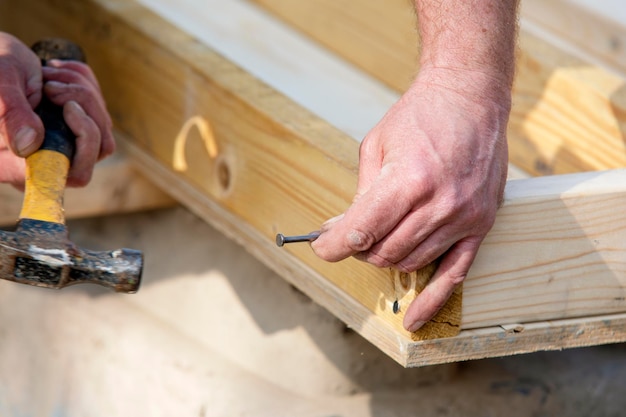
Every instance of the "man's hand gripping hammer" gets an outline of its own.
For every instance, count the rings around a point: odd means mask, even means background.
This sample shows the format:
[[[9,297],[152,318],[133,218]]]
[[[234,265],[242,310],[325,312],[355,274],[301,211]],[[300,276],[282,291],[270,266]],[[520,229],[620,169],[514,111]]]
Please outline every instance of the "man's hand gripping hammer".
[[[75,137],[64,121],[62,108],[53,104],[44,96],[36,111],[42,120],[45,128],[44,142],[39,150],[26,158],[26,177],[24,201],[15,232],[0,231],[0,278],[25,284],[58,289],[75,284],[89,282],[109,287],[117,292],[134,293],[139,289],[143,264],[143,254],[139,251],[128,249],[120,249],[107,252],[97,252],[80,249],[70,241],[64,217],[63,196],[69,168],[75,149]],[[49,59],[84,60],[83,52],[77,45],[62,39],[48,39],[36,43],[32,48],[44,65]]]

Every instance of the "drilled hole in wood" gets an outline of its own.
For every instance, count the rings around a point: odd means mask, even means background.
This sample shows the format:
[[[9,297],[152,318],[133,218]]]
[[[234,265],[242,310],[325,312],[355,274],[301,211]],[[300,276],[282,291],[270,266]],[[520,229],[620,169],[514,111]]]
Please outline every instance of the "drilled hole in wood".
[[[400,312],[400,308],[399,301],[397,300],[395,300],[393,304],[393,312],[394,314],[398,314]]]
[[[218,182],[220,186],[223,190],[227,190],[230,186],[231,182],[231,174],[229,166],[222,160],[220,160],[217,165],[217,176]]]

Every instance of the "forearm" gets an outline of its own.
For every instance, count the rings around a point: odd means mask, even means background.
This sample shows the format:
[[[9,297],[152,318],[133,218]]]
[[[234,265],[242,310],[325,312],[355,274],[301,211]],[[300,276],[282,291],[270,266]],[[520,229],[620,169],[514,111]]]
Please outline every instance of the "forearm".
[[[510,109],[515,49],[517,0],[415,0],[422,43],[421,68],[414,82],[364,139],[360,147],[357,197],[344,215],[324,225],[320,237],[311,244],[317,255],[329,261],[337,261],[351,255],[380,267],[392,267],[405,272],[415,271],[438,259],[439,266],[431,281],[404,313],[403,323],[407,330],[414,331],[434,316],[466,275],[482,241],[494,222],[496,211],[504,190],[507,163],[506,130]]]
[[[467,76],[487,79],[492,88],[504,91],[509,90],[512,84],[515,65],[515,46],[517,30],[517,10],[518,0],[414,0],[418,17],[421,46],[420,69],[431,69],[456,72],[462,77]]]

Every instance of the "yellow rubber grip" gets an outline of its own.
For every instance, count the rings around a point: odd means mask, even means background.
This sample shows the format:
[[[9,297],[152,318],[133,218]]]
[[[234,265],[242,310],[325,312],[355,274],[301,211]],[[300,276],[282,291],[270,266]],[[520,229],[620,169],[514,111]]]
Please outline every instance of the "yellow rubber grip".
[[[70,165],[68,158],[64,155],[55,151],[42,149],[26,158],[26,176],[24,200],[19,219],[31,219],[64,224],[65,220],[63,205],[63,196]]]

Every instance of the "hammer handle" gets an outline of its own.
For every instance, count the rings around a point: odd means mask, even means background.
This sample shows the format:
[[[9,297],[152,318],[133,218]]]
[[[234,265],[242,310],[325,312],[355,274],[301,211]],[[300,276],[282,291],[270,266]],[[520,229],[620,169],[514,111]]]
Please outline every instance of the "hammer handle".
[[[75,136],[63,119],[63,108],[54,104],[44,95],[41,102],[35,111],[42,120],[45,130],[43,142],[39,150],[26,158],[26,176],[24,200],[19,219],[30,219],[64,224],[65,220],[63,205],[63,197],[70,166],[75,150]],[[85,61],[84,53],[77,45],[65,39],[52,38],[40,41],[33,45],[32,49],[41,60],[43,67],[49,59],[57,59]]]

